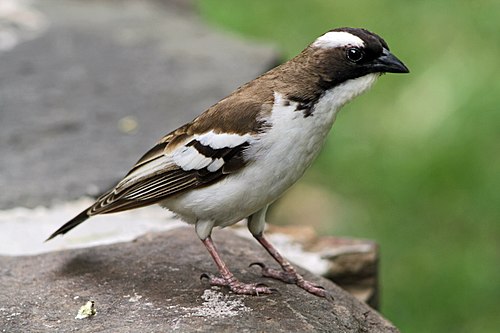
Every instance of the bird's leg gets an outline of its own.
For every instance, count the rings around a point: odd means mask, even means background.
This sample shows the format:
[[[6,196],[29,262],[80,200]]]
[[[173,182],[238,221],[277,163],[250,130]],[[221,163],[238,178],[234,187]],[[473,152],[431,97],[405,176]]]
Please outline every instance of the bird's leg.
[[[254,235],[257,240],[278,263],[279,263],[283,270],[277,270],[266,267],[263,263],[254,263],[262,268],[262,276],[268,277],[280,280],[286,283],[293,283],[312,294],[322,297],[331,298],[328,292],[324,288],[304,279],[296,270],[277,250],[262,234]]]
[[[211,285],[229,287],[232,292],[239,294],[255,295],[264,294],[271,294],[274,290],[263,284],[254,283],[250,284],[243,283],[236,279],[234,275],[229,270],[227,266],[220,256],[210,236],[202,241],[215,262],[221,275],[222,276],[216,276],[206,273],[202,274],[202,278],[207,278]]]
[[[230,290],[237,294],[257,295],[262,294],[271,294],[275,290],[263,284],[249,284],[243,283],[236,279],[234,275],[229,270],[226,264],[220,256],[210,236],[211,226],[199,221],[196,225],[196,230],[200,238],[215,262],[221,275],[222,276],[216,276],[206,273],[202,274],[201,278],[205,278],[209,280],[210,285],[221,286],[225,286],[230,288]]]
[[[278,251],[263,235],[263,231],[265,223],[265,215],[268,207],[265,208],[249,217],[248,222],[248,228],[254,237],[281,266],[282,270],[278,270],[270,268],[261,263],[253,263],[249,266],[257,265],[261,267],[263,276],[280,280],[286,283],[294,284],[314,295],[327,298],[332,298],[328,292],[324,288],[304,279],[296,270]]]

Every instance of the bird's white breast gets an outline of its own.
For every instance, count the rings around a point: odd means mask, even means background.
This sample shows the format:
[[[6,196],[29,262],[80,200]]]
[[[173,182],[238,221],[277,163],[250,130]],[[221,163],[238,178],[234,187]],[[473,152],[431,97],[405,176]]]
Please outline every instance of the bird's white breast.
[[[193,223],[199,220],[213,220],[215,225],[224,226],[232,224],[254,213],[275,200],[287,189],[300,178],[319,153],[339,109],[346,103],[369,88],[375,81],[379,74],[370,74],[360,78],[348,81],[324,93],[315,105],[310,116],[305,117],[303,111],[297,110],[297,103],[289,101],[279,92],[275,92],[273,109],[269,117],[263,119],[269,126],[269,130],[252,139],[245,153],[250,162],[237,173],[231,174],[213,185],[193,190],[179,196],[165,200],[162,204],[188,222]]]

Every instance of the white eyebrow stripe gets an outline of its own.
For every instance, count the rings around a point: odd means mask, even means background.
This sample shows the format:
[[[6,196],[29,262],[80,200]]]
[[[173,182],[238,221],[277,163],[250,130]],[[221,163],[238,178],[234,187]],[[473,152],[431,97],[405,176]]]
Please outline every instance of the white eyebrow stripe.
[[[313,42],[312,46],[320,48],[334,48],[338,47],[347,46],[364,47],[365,45],[362,39],[348,32],[342,31],[330,31],[319,37]]]

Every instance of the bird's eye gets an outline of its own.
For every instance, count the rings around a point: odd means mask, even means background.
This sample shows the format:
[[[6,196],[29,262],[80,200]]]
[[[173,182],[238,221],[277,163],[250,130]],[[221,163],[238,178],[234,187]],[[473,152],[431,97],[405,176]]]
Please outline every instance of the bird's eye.
[[[354,48],[351,48],[347,49],[347,54],[346,52],[347,59],[353,62],[358,62],[363,59],[364,55],[363,51],[361,49],[353,47]]]

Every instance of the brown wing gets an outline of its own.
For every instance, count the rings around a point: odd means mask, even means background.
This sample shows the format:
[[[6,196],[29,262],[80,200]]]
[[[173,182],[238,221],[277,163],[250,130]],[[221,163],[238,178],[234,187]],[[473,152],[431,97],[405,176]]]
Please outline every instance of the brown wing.
[[[188,190],[208,185],[223,178],[230,173],[236,172],[244,166],[246,162],[244,151],[249,146],[249,141],[244,141],[236,146],[229,148],[221,148],[215,149],[201,143],[196,136],[184,137],[185,141],[172,149],[167,141],[162,140],[142,157],[122,181],[114,188],[100,197],[88,211],[89,215],[112,213],[150,205],[161,201],[170,196],[178,194]],[[188,153],[193,155],[193,158],[186,157],[180,161],[191,165],[194,158],[202,159],[203,163],[198,163],[196,168],[187,169],[176,163],[175,154],[182,149],[191,149]],[[211,167],[210,161],[217,161],[218,165]]]

